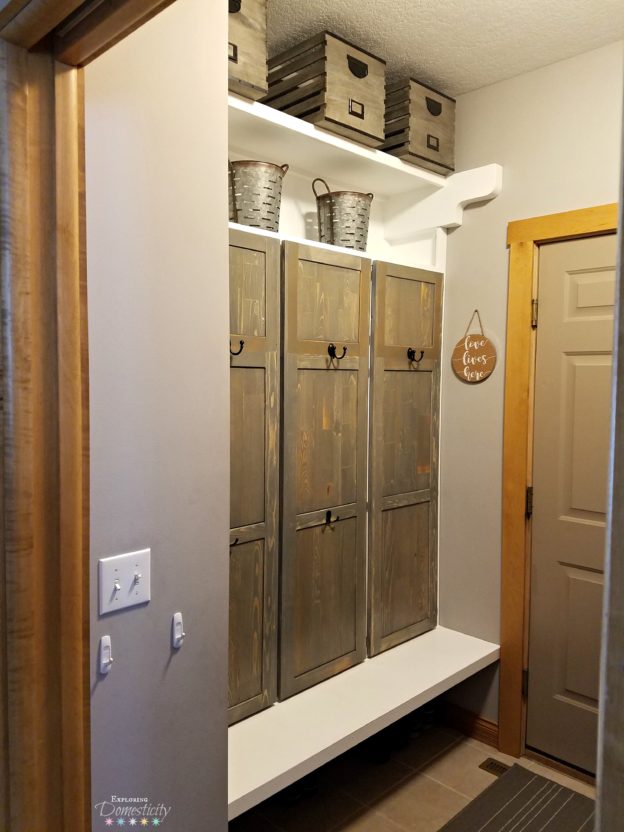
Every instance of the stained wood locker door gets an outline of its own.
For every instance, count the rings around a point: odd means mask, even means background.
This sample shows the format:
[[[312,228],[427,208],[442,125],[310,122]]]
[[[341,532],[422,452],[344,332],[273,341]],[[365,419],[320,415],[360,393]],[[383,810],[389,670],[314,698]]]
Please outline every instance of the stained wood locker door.
[[[240,231],[230,231],[230,321],[231,401],[230,424],[231,461],[229,653],[229,720],[231,724],[266,707],[275,701],[277,684],[278,526],[279,480],[279,373],[280,303],[279,291],[280,253],[279,242]]]
[[[382,263],[375,265],[372,365],[369,574],[369,653],[374,655],[434,628],[437,617],[437,487],[442,276],[436,273]]]
[[[350,667],[366,657],[366,501],[370,286],[370,262],[358,257],[287,243],[284,250],[284,365],[281,616],[280,635],[280,698],[286,698]]]

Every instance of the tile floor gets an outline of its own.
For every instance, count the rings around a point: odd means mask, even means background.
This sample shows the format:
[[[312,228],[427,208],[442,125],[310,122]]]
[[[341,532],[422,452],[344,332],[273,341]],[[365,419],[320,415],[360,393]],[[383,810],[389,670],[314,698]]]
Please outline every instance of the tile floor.
[[[409,724],[409,718],[326,765],[318,771],[231,822],[229,826],[230,832],[436,832],[494,780],[494,776],[478,767],[486,758],[493,757],[510,765],[517,761],[476,740],[468,739],[444,727]],[[528,759],[521,759],[521,764],[557,782],[591,797],[595,797],[594,788]]]

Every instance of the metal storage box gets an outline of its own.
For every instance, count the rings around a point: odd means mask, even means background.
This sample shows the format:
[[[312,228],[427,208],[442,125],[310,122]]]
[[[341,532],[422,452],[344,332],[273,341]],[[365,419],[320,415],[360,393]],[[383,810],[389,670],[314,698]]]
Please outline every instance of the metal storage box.
[[[382,149],[410,163],[445,175],[454,172],[455,100],[412,79],[388,87],[386,98],[386,140]]]
[[[269,60],[269,92],[263,102],[277,109],[302,118],[330,131],[371,147],[379,147],[384,142],[384,114],[385,62],[371,54],[328,32],[321,33]]]
[[[262,98],[267,93],[267,21],[266,0],[229,0],[229,89],[242,96],[255,100]]]

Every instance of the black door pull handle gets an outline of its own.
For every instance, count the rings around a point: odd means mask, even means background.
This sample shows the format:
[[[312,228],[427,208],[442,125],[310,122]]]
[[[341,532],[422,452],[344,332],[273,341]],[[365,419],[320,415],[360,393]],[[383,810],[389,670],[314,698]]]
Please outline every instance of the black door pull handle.
[[[240,355],[243,351],[245,344],[244,340],[240,340],[239,343],[239,348],[237,351],[233,351],[231,345],[231,340],[230,343],[230,355],[232,356],[236,356]]]

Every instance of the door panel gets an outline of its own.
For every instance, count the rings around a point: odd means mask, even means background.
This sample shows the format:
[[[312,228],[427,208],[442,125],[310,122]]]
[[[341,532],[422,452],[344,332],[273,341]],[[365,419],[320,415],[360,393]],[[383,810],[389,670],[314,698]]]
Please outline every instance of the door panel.
[[[230,557],[229,649],[229,702],[244,702],[261,696],[263,691],[264,576],[265,570],[264,541],[260,540],[233,547]]]
[[[230,527],[235,528],[263,522],[265,515],[265,490],[266,384],[264,368],[250,368],[232,367],[230,375],[230,388],[231,408],[230,412],[231,476]]]
[[[428,502],[385,510],[382,515],[383,548],[381,553],[382,589],[382,637],[386,638],[420,623],[429,617],[429,557],[430,507]]]
[[[395,371],[386,371],[383,375],[383,495],[387,496],[430,488],[431,482],[431,433],[434,402],[432,398],[432,374]]]
[[[319,263],[302,258],[299,262],[299,278],[297,288],[297,326],[298,336],[300,340],[334,341],[353,343],[359,341],[360,299],[360,274],[352,269],[326,263]]]
[[[296,556],[294,562],[294,642],[295,646],[294,671],[297,677],[350,654],[356,650],[357,641],[356,622],[357,554],[357,522],[354,517],[331,525],[325,524],[299,530],[296,537]],[[323,638],[311,638],[309,634],[324,632]],[[332,622],[331,628],[324,627],[327,620]]]
[[[439,274],[382,263],[375,265],[371,437],[369,556],[369,653],[374,655],[433,628],[437,619],[437,469],[442,278]],[[408,357],[409,348],[415,351],[415,362]]]
[[[385,345],[401,347],[406,344],[411,345],[418,344],[420,348],[432,348],[434,339],[435,311],[435,285],[428,282],[386,275],[385,325]]]
[[[289,243],[284,245],[284,344],[283,459],[280,654],[280,698],[286,698],[364,660],[366,652],[366,495],[370,279],[370,262],[357,257]],[[330,356],[329,345],[334,344],[336,358]]]
[[[321,508],[355,502],[356,498],[358,408],[358,372],[351,370],[336,370],[300,369],[297,374],[296,406],[297,418],[297,512],[301,514]]]
[[[238,231],[230,231],[230,350],[238,351],[240,340],[244,341],[241,353],[231,357],[230,388],[231,461],[230,466],[230,623],[229,646],[229,720],[231,724],[274,703],[277,692],[278,505],[279,493],[279,370],[280,302],[279,289],[280,247],[277,241]]]
[[[595,772],[600,642],[606,517],[607,471],[609,449],[615,260],[615,235],[545,245],[540,248],[539,275],[539,326],[537,332],[533,479],[534,495],[529,653],[529,678],[526,743],[530,747],[590,772]]]
[[[264,251],[258,251],[238,246],[230,246],[230,331],[232,335],[264,337],[266,333],[266,255]]]

